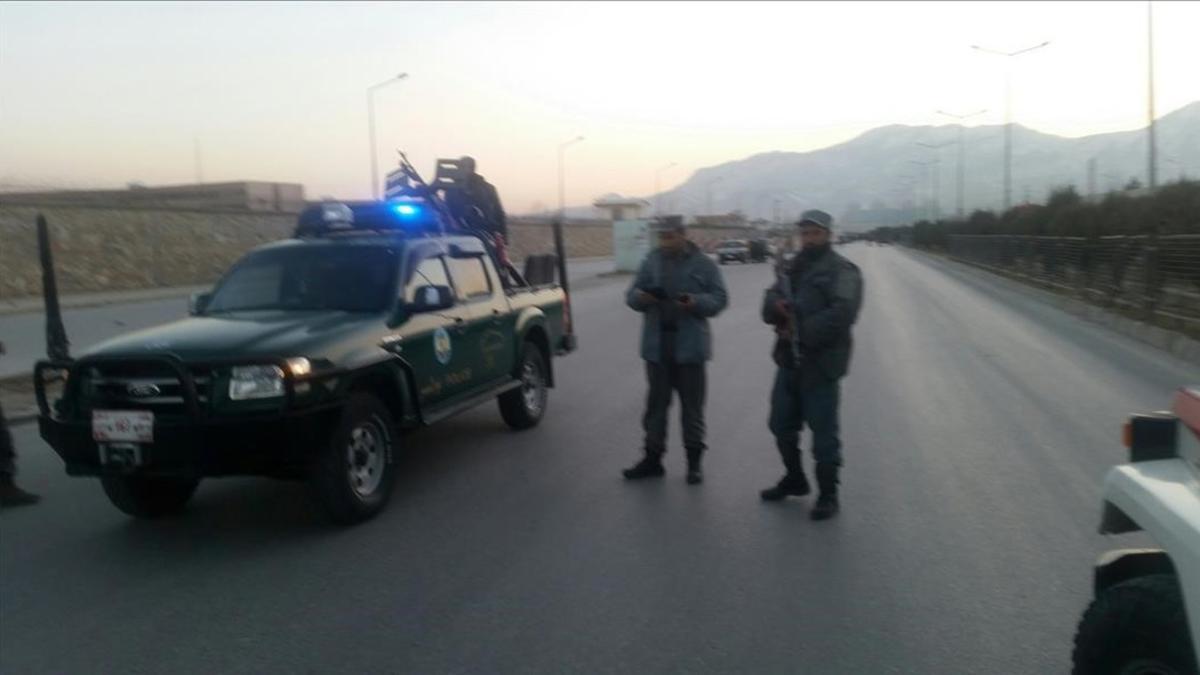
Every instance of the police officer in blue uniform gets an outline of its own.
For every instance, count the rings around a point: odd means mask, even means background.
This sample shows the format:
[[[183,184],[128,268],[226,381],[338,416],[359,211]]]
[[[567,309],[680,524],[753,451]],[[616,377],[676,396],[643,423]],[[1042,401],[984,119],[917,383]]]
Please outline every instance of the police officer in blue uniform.
[[[712,358],[712,341],[709,320],[725,309],[728,303],[728,294],[717,265],[695,244],[688,239],[682,216],[662,216],[652,226],[659,244],[644,260],[626,295],[627,306],[643,315],[641,355],[645,362],[648,390],[643,426],[645,432],[643,460],[622,472],[627,480],[663,477],[662,458],[666,451],[668,412],[674,393],[678,393],[682,410],[682,430],[687,459],[686,483],[696,485],[703,481],[702,456],[706,449],[704,408],[706,395],[706,362]]]
[[[813,453],[819,496],[810,516],[816,521],[833,517],[839,511],[838,488],[842,457],[838,415],[840,393],[839,380],[847,374],[852,349],[851,328],[856,321],[862,300],[863,282],[857,266],[831,249],[833,218],[821,210],[804,211],[798,224],[803,247],[773,286],[765,292],[762,310],[763,321],[775,327],[778,336],[773,355],[778,367],[772,393],[769,425],[787,473],[776,485],[761,492],[763,501],[775,501],[812,492],[802,467],[799,438],[805,423],[813,432]]]

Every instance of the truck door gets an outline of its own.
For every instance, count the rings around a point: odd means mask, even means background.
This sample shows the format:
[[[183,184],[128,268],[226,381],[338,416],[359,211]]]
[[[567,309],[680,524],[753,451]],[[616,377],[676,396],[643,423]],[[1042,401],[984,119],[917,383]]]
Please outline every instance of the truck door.
[[[466,327],[466,308],[459,304],[452,308],[437,312],[431,312],[414,315],[404,324],[403,354],[414,369],[417,392],[423,410],[427,411],[447,402],[463,391],[462,374],[455,378],[454,373],[471,368],[464,363],[466,349],[463,338]],[[444,259],[440,254],[422,258],[404,287],[404,301],[409,304],[414,301],[419,288],[430,285],[453,288]]]
[[[466,311],[467,324],[465,342],[470,355],[473,388],[484,388],[506,377],[511,364],[512,329],[506,329],[505,322],[509,315],[497,274],[490,267],[490,261],[483,254],[463,257],[451,257],[447,260],[459,299]]]

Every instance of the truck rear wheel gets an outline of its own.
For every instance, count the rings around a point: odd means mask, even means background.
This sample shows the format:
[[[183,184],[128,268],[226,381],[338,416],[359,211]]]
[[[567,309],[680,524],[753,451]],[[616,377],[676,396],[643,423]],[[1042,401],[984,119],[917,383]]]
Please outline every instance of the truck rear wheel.
[[[548,381],[545,355],[539,345],[527,340],[523,346],[518,376],[521,386],[499,396],[498,401],[502,418],[512,429],[521,430],[536,426],[544,415],[548,400]]]
[[[325,445],[317,451],[311,463],[309,481],[318,502],[335,523],[348,525],[365,521],[378,514],[385,506],[390,496],[395,476],[396,429],[390,411],[381,401],[368,393],[353,393],[346,405],[339,422]]]
[[[1073,674],[1077,675],[1174,674],[1183,675],[1197,673],[1197,663],[1189,635],[1182,596],[1177,579],[1170,574],[1156,574],[1136,578],[1117,584],[1101,592],[1092,603],[1082,618],[1075,639]]]
[[[123,512],[134,517],[150,519],[181,512],[196,490],[200,481],[195,479],[130,475],[101,476],[101,483],[104,491],[111,503]]]

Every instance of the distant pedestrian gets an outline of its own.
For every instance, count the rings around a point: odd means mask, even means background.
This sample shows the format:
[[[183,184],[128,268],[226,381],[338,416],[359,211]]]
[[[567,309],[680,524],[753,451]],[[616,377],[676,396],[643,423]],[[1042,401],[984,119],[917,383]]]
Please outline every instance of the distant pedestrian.
[[[696,484],[703,482],[701,459],[706,448],[704,408],[706,393],[706,362],[712,358],[711,335],[708,320],[721,312],[727,305],[727,292],[717,265],[695,244],[689,240],[680,215],[657,218],[652,226],[659,245],[644,260],[626,296],[627,306],[644,314],[640,348],[646,371],[648,390],[643,426],[645,434],[643,459],[622,473],[629,480],[663,476],[665,471],[661,461],[666,449],[669,407],[674,393],[678,392],[682,410],[683,440],[687,455],[687,483]]]
[[[40,500],[38,496],[24,491],[15,484],[16,466],[16,457],[14,443],[5,418],[2,407],[0,407],[0,507],[12,507],[33,504]],[[0,341],[0,356],[5,353],[4,345]]]
[[[761,499],[774,502],[789,496],[804,496],[812,492],[802,468],[799,439],[805,423],[812,431],[818,498],[811,515],[815,521],[832,517],[839,511],[838,486],[842,456],[839,432],[839,381],[847,374],[852,348],[851,328],[858,317],[864,286],[857,266],[831,249],[833,218],[823,211],[810,210],[803,213],[799,222],[802,248],[772,287],[766,291],[762,311],[764,321],[775,326],[778,337],[773,354],[778,367],[772,393],[769,425],[787,473],[774,487],[761,491]]]

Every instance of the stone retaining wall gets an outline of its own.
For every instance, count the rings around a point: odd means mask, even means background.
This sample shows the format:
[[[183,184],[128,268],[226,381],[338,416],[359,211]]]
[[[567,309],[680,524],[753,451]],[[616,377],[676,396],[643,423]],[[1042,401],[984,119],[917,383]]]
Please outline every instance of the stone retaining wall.
[[[144,209],[0,204],[0,301],[40,295],[41,287],[35,221],[38,212],[45,215],[51,228],[59,291],[66,294],[209,284],[250,248],[289,236],[295,224],[295,215],[226,211]],[[612,230],[608,224],[571,224],[564,229],[568,257],[603,257],[612,255]],[[554,252],[552,230],[548,223],[512,220],[509,227],[512,260],[521,261],[529,254]],[[738,228],[691,228],[692,238],[704,246],[725,238],[744,236]]]

